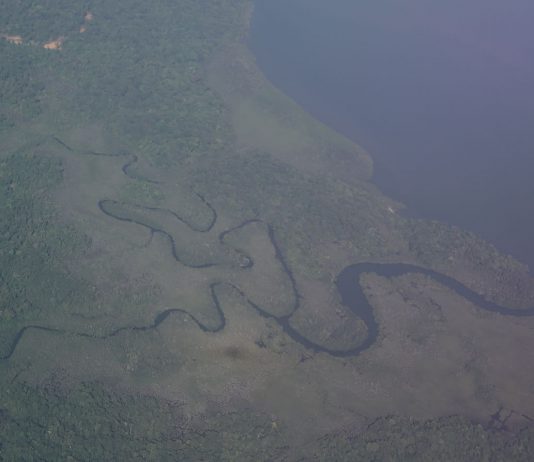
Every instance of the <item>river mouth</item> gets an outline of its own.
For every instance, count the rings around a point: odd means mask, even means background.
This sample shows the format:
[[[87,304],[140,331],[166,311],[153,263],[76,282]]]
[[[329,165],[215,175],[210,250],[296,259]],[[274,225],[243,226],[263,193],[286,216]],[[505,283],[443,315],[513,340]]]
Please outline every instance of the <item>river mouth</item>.
[[[392,0],[351,2],[347,0],[336,0],[327,3],[316,0],[271,0],[256,2],[248,44],[264,74],[278,87],[316,117],[361,145],[372,154],[375,164],[374,181],[382,191],[406,204],[410,215],[447,222],[475,232],[505,252],[534,268],[534,245],[530,237],[534,234],[534,184],[531,180],[534,169],[534,108],[534,61],[527,50],[534,37],[529,25],[534,18],[534,6],[525,0],[515,0],[505,5],[496,1],[472,0],[466,3],[411,0],[399,3]]]

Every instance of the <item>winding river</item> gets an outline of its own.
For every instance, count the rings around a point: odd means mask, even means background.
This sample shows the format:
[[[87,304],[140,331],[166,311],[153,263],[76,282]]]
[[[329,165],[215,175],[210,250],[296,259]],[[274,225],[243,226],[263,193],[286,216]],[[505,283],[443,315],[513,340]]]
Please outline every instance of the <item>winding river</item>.
[[[433,270],[415,265],[402,263],[382,263],[362,262],[345,267],[334,280],[342,303],[366,324],[367,336],[356,346],[345,349],[332,349],[310,340],[293,327],[291,319],[300,307],[301,296],[294,276],[283,255],[275,237],[275,232],[271,225],[259,219],[253,219],[244,222],[219,234],[219,243],[225,245],[225,236],[234,231],[254,223],[260,223],[266,226],[269,239],[275,251],[275,257],[292,287],[294,302],[291,310],[288,315],[277,316],[253,302],[237,285],[229,282],[220,282],[212,283],[209,288],[214,308],[219,316],[219,322],[214,328],[204,324],[184,308],[169,308],[158,313],[149,325],[120,327],[102,336],[67,331],[62,329],[38,325],[27,325],[19,330],[4,355],[0,359],[7,360],[11,358],[24,335],[32,330],[74,335],[82,338],[104,339],[113,337],[125,331],[141,332],[155,329],[168,319],[172,314],[182,314],[191,319],[203,332],[212,333],[222,331],[226,325],[226,319],[217,294],[217,288],[224,285],[234,288],[260,316],[276,321],[284,332],[293,340],[314,353],[323,353],[336,357],[355,357],[372,347],[377,341],[380,327],[375,318],[373,309],[360,283],[360,277],[365,274],[373,273],[383,277],[393,278],[407,274],[421,274],[429,277],[444,286],[452,290],[481,309],[501,315],[519,317],[534,316],[534,307],[523,309],[508,308],[487,300],[455,279]],[[172,235],[164,230],[139,220],[133,220],[124,215],[113,213],[106,205],[117,202],[103,198],[98,205],[101,212],[112,218],[148,228],[152,234],[158,233],[164,235],[170,242],[171,253],[174,259],[187,267],[200,269],[215,266],[217,263],[195,266],[181,261],[177,253]],[[137,161],[137,156],[130,154],[107,154],[88,151],[77,151],[55,136],[51,138],[70,152],[82,154],[111,157],[125,156],[129,160],[121,167],[124,174],[135,180],[140,179],[129,172],[129,168]],[[206,233],[211,231],[217,220],[216,210],[202,196],[196,194],[211,211],[213,217],[205,227],[196,227],[171,210],[139,206],[149,211],[157,210],[169,213],[196,232]],[[242,269],[246,270],[254,265],[252,257],[242,253]]]

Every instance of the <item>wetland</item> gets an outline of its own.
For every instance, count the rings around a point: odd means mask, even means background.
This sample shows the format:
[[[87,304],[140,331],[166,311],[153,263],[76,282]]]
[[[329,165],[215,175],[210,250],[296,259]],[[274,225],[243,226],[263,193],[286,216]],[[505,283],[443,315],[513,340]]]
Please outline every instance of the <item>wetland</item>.
[[[159,0],[149,5],[138,0],[53,2],[44,9],[32,0],[4,4],[0,27],[1,36],[21,36],[22,43],[0,40],[2,105],[0,115],[0,459],[11,460],[123,460],[407,460],[531,460],[534,453],[532,371],[522,366],[533,361],[534,284],[526,266],[468,231],[447,224],[405,216],[401,203],[386,196],[371,182],[374,163],[366,151],[308,114],[264,78],[246,44],[252,9],[249,0]],[[61,49],[50,50],[33,44],[46,43],[62,36]]]

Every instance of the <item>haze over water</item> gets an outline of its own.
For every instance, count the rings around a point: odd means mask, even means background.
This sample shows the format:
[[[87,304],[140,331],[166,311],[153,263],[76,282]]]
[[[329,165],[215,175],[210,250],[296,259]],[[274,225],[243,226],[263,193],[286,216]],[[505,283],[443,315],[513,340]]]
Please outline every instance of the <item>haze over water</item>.
[[[534,27],[534,2],[530,0],[450,0],[446,2],[433,0],[257,0],[249,43],[263,71],[276,85],[318,118],[351,138],[368,150],[375,160],[375,181],[385,193],[402,201],[418,216],[446,221],[473,231],[534,268]]]

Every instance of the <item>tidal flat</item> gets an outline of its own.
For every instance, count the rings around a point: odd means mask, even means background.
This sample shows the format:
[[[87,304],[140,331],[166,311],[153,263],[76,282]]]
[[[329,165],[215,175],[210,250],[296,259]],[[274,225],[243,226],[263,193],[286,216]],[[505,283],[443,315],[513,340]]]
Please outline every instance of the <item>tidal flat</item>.
[[[378,329],[375,341],[359,355],[336,355],[366,342],[370,327],[343,301],[335,280],[346,266],[363,263],[413,265],[446,275],[491,302],[527,313],[534,297],[534,283],[525,266],[470,233],[448,225],[402,217],[402,205],[386,197],[371,183],[372,159],[366,152],[308,115],[263,78],[245,44],[252,4],[247,0],[159,0],[148,5],[140,0],[57,2],[42,14],[35,14],[36,1],[25,0],[14,5],[3,3],[0,32],[24,37],[22,45],[0,40],[4,68],[0,86],[4,102],[0,115],[0,458],[30,460],[350,460],[358,459],[472,460],[482,454],[493,460],[531,460],[533,456],[534,371],[520,365],[532,363],[534,317],[505,315],[484,310],[431,276],[408,271],[387,277],[369,271],[354,280],[369,302]],[[61,49],[51,50],[38,46],[56,35],[64,37]]]

